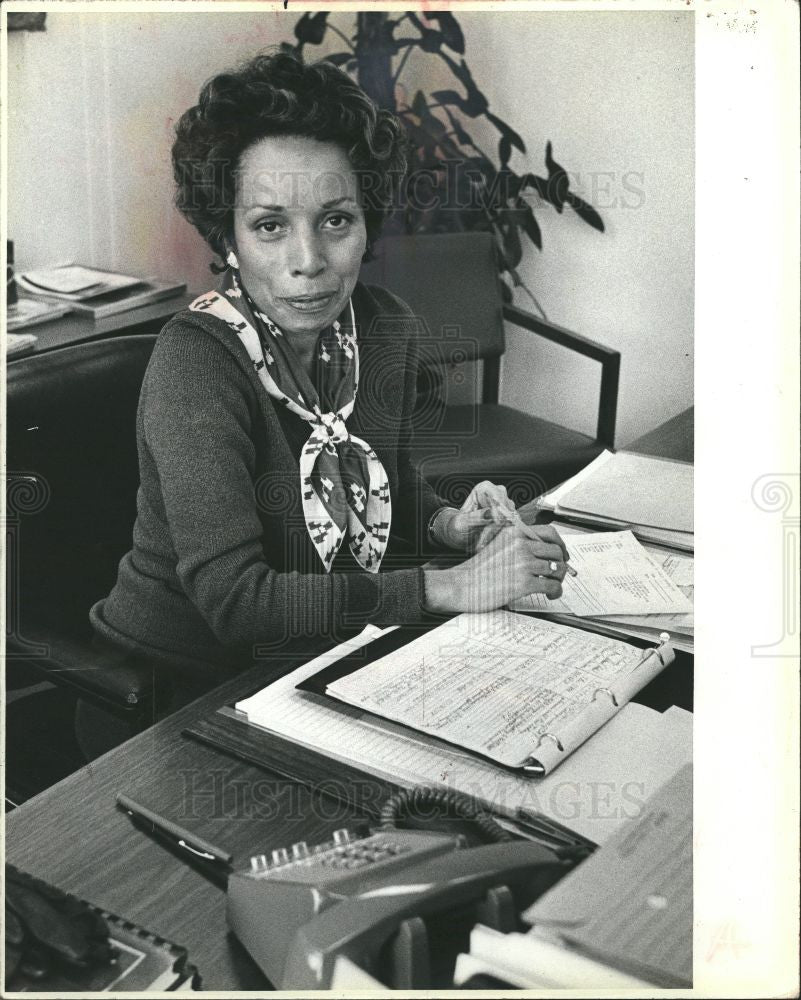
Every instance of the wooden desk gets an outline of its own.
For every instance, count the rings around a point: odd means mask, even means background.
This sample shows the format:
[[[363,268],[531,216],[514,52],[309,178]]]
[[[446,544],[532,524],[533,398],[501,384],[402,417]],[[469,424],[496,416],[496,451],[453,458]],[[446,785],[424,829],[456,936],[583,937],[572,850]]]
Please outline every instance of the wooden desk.
[[[85,315],[74,313],[17,331],[23,333],[32,333],[38,338],[33,354],[80,342],[101,339],[112,336],[125,335],[157,334],[168,320],[192,301],[198,292],[180,294],[180,295],[98,320]]]
[[[694,408],[690,407],[629,444],[624,450],[692,463],[694,459]]]
[[[187,947],[202,976],[205,990],[265,989],[264,975],[226,929],[223,892],[132,826],[129,817],[115,807],[115,794],[121,791],[233,853],[237,862],[246,865],[250,855],[305,839],[311,843],[328,839],[333,830],[347,825],[354,813],[336,802],[180,736],[185,726],[263,685],[269,677],[265,669],[255,667],[119,747],[6,815],[6,859],[15,865]]]
[[[266,983],[259,969],[226,929],[223,892],[133,827],[127,816],[114,807],[115,794],[121,791],[233,853],[238,863],[246,863],[249,856],[301,840],[314,842],[326,839],[335,828],[346,826],[355,813],[335,801],[180,736],[183,729],[227,703],[237,700],[270,681],[268,670],[256,666],[12,811],[6,818],[6,858],[14,864],[187,947],[202,976],[205,990],[263,990]],[[647,702],[660,709],[676,700],[671,679],[664,675],[652,684]],[[691,666],[684,656],[677,665],[687,687],[691,684]]]

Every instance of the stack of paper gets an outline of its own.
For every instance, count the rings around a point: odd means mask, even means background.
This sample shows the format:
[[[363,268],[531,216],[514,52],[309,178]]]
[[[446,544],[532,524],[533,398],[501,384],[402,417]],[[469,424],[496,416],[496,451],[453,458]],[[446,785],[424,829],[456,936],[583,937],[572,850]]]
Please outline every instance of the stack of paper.
[[[142,279],[130,276],[72,264],[67,264],[45,269],[32,270],[18,276],[17,280],[21,287],[32,293],[50,298],[71,302],[82,301],[125,288],[130,288],[143,284]]]
[[[100,319],[166,299],[184,292],[186,288],[185,283],[141,278],[72,264],[39,270],[29,271],[17,278],[20,287],[29,293],[37,296],[41,301],[38,305],[60,303],[63,312],[68,308],[78,313]]]
[[[641,540],[685,551],[693,551],[693,465],[633,453],[605,451],[575,476],[540,499],[537,505],[555,513],[559,518],[588,526],[629,529]]]
[[[693,604],[693,558],[682,553],[670,552],[655,546],[642,546],[630,531],[592,533],[568,526],[558,525],[559,530],[566,542],[570,555],[570,563],[578,572],[577,576],[564,578],[562,598],[550,600],[541,594],[530,594],[511,605],[511,609],[553,615],[559,620],[569,622],[569,616],[580,616],[587,624],[595,623],[611,631],[655,641],[664,631],[669,632],[673,646],[692,652],[694,631]]]

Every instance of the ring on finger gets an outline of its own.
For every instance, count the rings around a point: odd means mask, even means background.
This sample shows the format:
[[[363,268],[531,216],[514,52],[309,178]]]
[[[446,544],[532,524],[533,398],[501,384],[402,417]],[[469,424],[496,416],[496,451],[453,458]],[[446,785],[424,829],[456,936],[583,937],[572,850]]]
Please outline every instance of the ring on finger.
[[[555,560],[554,562],[552,559],[549,563],[549,568],[551,572],[557,572],[558,570],[558,565]]]

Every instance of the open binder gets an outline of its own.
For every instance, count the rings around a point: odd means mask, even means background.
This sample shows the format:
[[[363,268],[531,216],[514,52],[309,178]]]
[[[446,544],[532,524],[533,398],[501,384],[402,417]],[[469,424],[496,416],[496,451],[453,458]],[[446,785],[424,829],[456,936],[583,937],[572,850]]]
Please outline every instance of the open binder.
[[[685,710],[665,710],[675,702],[673,667],[648,684],[627,705],[619,704],[615,713],[593,738],[567,757],[554,773],[542,777],[498,765],[484,757],[346,705],[336,699],[298,688],[298,684],[348,656],[352,670],[373,662],[379,655],[421,636],[420,626],[382,630],[370,625],[360,634],[270,679],[256,672],[229,703],[195,722],[183,734],[272,773],[291,779],[366,816],[378,818],[381,802],[399,790],[422,785],[441,788],[467,795],[505,822],[553,845],[602,843],[623,820],[631,806],[625,791],[633,782],[641,795],[649,794],[675,772],[691,753]],[[617,790],[601,815],[596,800],[599,783],[613,781]],[[636,638],[630,644],[638,660],[652,644]],[[676,655],[682,677],[688,669],[686,654]],[[594,701],[615,708],[610,697],[600,692]],[[642,667],[650,671],[660,663],[647,656]],[[611,687],[603,681],[594,687]]]
[[[494,612],[483,615],[462,615],[411,639],[403,627],[371,643],[368,663],[363,654],[344,657],[302,681],[296,688],[334,699],[457,746],[501,766],[532,776],[545,776],[595,733],[675,658],[666,632],[657,645],[642,648],[611,638],[509,612]],[[393,694],[405,681],[425,688],[431,675],[430,688],[439,684],[430,701],[442,695],[442,712],[435,707],[431,712],[400,709]],[[529,725],[518,706],[536,703],[539,696],[544,702],[561,698],[565,708],[557,722],[551,718],[546,726]],[[582,663],[565,667],[563,676],[554,676],[549,689],[541,686],[548,669],[547,657],[564,656],[565,648]],[[449,684],[469,706],[465,714],[478,720],[478,725],[451,726],[453,715],[462,709],[461,703],[448,710]],[[503,658],[503,664],[495,667],[485,651]],[[545,665],[530,662],[541,649]],[[431,649],[440,649],[439,656],[430,657]]]

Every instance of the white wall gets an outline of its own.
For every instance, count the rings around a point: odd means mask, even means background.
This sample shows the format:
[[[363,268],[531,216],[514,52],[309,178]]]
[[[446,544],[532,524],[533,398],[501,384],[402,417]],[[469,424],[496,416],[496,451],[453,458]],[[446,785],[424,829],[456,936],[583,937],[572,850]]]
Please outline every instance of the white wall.
[[[544,142],[552,140],[556,157],[573,176],[574,189],[601,211],[607,231],[600,235],[569,212],[559,216],[548,205],[537,211],[545,250],[527,249],[520,272],[552,320],[621,350],[623,356],[617,442],[621,445],[692,404],[693,308],[693,15],[669,13],[498,13],[459,13],[467,44],[466,60],[495,112],[523,134],[529,154],[513,154],[512,167],[544,174]],[[186,279],[197,290],[209,285],[209,251],[173,208],[169,153],[174,120],[191,104],[205,78],[272,44],[290,38],[298,13],[290,11],[269,13],[48,13],[46,32],[9,35],[9,229],[20,268],[74,258],[100,266]],[[597,366],[510,328],[503,372],[502,401],[580,430],[593,431],[597,392]],[[452,86],[447,68],[432,56],[410,58],[404,78],[412,95],[416,87]],[[335,22],[350,33],[353,16],[339,13]],[[471,122],[470,130],[492,142],[496,135]],[[337,38],[327,48],[342,48]]]
[[[492,109],[524,135],[528,156],[515,153],[510,165],[519,172],[530,170],[545,177],[545,141],[552,140],[555,157],[572,175],[574,189],[598,209],[607,229],[601,235],[568,210],[560,217],[549,205],[536,212],[543,234],[543,251],[527,250],[520,272],[551,320],[622,351],[617,444],[624,444],[692,404],[693,345],[694,93],[693,14],[645,13],[522,14],[508,11],[489,16],[461,14],[473,77],[486,87]],[[503,372],[502,401],[580,430],[594,431],[599,366],[510,328]],[[516,302],[526,309],[526,297],[518,292]]]

